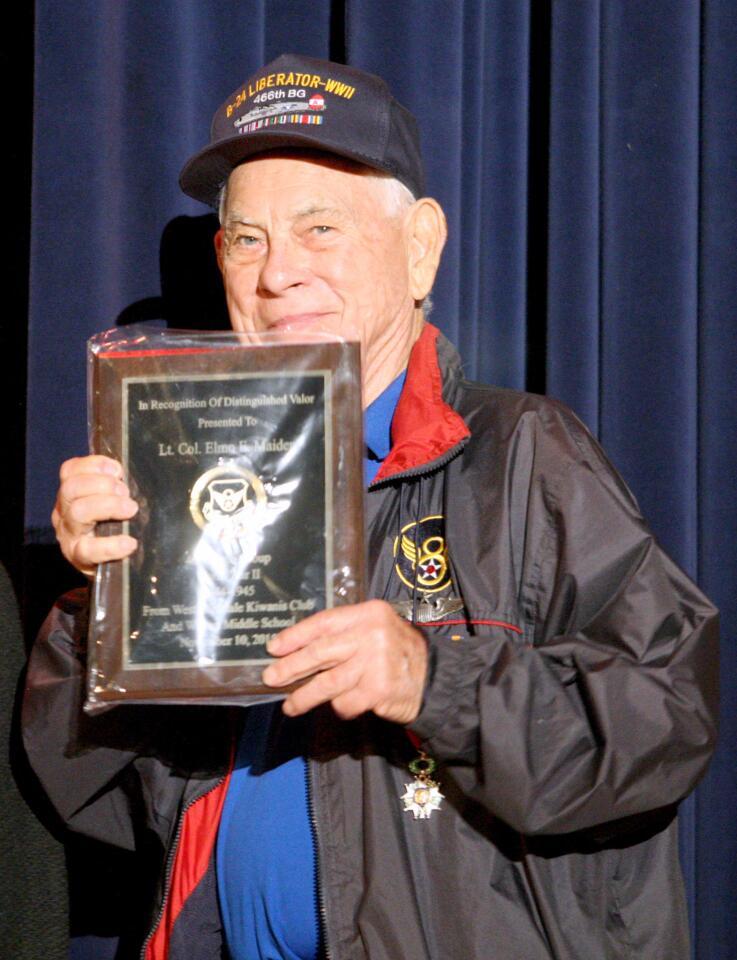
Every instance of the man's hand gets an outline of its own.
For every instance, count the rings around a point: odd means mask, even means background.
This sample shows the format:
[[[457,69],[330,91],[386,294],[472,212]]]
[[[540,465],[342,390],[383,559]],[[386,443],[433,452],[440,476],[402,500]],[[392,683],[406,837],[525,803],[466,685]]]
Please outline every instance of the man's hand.
[[[424,637],[417,629],[400,618],[385,601],[373,600],[364,603],[322,611],[288,628],[272,639],[267,646],[269,654],[281,658],[267,667],[263,675],[264,682],[277,688],[310,677],[305,683],[287,696],[282,709],[290,716],[302,714],[322,703],[329,702],[340,718],[351,719],[371,710],[380,717],[402,724],[410,723],[420,711],[427,667],[427,646]]]
[[[122,466],[116,461],[103,456],[86,456],[65,461],[60,468],[60,485],[55,506],[51,517],[62,552],[68,561],[85,575],[92,576],[98,563],[128,557],[136,548],[138,541],[127,535],[96,537],[94,533],[96,523],[109,520],[126,520],[132,518],[138,510],[138,505],[130,496],[128,488],[123,479]]]

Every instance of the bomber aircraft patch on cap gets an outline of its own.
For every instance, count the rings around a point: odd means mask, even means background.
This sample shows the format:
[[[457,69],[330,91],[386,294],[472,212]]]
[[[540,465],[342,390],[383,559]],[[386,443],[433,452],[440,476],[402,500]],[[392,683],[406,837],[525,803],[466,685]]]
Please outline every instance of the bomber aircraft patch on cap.
[[[276,149],[292,148],[312,150],[336,155],[385,172],[403,182],[416,198],[424,194],[424,178],[416,120],[393,96],[381,78],[346,65],[286,53],[263,68],[232,93],[216,112],[212,123],[210,145],[193,157],[185,166],[180,177],[180,185],[187,194],[212,205],[216,203],[220,189],[232,170],[252,156]]]

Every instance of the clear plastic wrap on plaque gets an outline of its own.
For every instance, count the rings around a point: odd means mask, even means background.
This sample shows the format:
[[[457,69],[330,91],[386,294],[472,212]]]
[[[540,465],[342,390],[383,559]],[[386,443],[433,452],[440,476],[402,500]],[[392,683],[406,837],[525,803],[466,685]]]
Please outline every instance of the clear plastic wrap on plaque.
[[[280,630],[319,610],[363,599],[364,576],[361,383],[358,345],[326,334],[250,334],[129,330],[101,333],[89,342],[89,423],[91,451],[119,460],[139,511],[130,522],[100,524],[99,535],[123,532],[138,538],[138,548],[129,559],[100,565],[94,584],[88,643],[87,711],[96,712],[120,702],[245,703],[284,696],[260,683],[262,670],[270,662],[265,643]]]

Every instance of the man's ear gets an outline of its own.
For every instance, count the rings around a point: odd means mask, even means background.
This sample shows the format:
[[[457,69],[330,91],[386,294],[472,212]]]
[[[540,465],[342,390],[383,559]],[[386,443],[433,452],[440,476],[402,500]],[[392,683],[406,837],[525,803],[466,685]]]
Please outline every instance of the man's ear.
[[[447,227],[445,215],[439,203],[434,198],[424,197],[416,201],[407,213],[406,225],[408,239],[409,269],[409,288],[414,301],[421,301],[429,294],[432,288],[447,235]]]
[[[214,244],[218,266],[221,272],[223,271],[224,249],[224,231],[221,226],[214,236]]]

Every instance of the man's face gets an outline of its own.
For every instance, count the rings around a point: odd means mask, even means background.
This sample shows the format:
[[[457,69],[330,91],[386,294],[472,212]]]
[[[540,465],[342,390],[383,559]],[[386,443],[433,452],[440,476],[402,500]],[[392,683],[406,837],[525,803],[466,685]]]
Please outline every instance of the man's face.
[[[416,304],[410,290],[410,257],[405,224],[407,211],[391,201],[386,184],[337,163],[291,156],[268,156],[251,160],[235,169],[229,180],[227,206],[217,244],[231,323],[238,332],[322,329],[361,343],[365,384],[374,395],[389,382],[378,384],[379,372],[400,363],[393,376],[401,370],[418,331]]]

